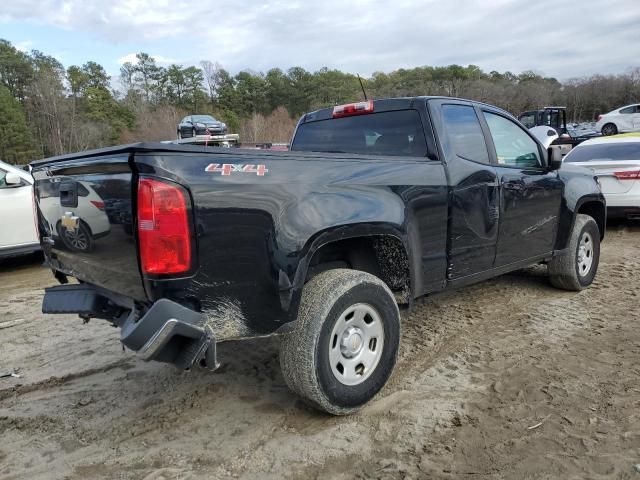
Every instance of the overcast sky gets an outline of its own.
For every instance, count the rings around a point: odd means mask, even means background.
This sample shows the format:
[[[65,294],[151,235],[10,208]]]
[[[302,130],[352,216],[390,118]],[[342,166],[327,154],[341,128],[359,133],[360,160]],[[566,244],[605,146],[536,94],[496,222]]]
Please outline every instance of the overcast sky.
[[[0,36],[23,50],[37,49],[56,57],[67,66],[93,60],[99,62],[113,75],[117,75],[120,64],[141,51],[149,53],[161,63],[197,64],[201,60],[217,61],[234,73],[244,69],[263,71],[273,67],[287,68],[298,65],[313,71],[323,66],[361,74],[427,65],[474,64],[485,70],[520,72],[530,70],[562,79],[597,73],[620,73],[640,64],[640,0],[439,0],[435,1],[387,0],[322,0],[305,2],[276,0],[257,2],[246,0],[105,0],[0,0]]]

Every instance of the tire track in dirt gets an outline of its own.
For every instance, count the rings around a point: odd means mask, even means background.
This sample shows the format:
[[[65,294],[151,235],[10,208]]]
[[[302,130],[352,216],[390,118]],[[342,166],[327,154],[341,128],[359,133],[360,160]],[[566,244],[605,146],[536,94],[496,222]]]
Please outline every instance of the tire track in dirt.
[[[116,331],[87,335],[95,326],[56,322],[63,342],[78,349],[77,355],[58,351],[59,342],[42,343],[39,358],[12,348],[12,358],[36,378],[43,358],[51,357],[55,366],[66,372],[61,383],[36,380],[32,389],[0,394],[0,424],[5,442],[0,447],[0,478],[142,478],[449,478],[467,476],[478,478],[611,478],[624,478],[634,454],[640,458],[639,374],[640,338],[639,319],[620,298],[638,298],[640,246],[635,230],[613,230],[603,248],[603,264],[595,285],[580,294],[551,289],[542,266],[416,302],[415,308],[403,316],[402,346],[396,372],[380,396],[359,414],[345,418],[328,417],[307,408],[289,394],[281,377],[277,359],[278,339],[222,344],[220,350],[223,367],[215,374],[197,370],[183,374],[161,364],[146,364],[130,356],[118,359],[104,346],[117,347]],[[43,322],[29,321],[22,332],[9,334],[15,340],[45,332]],[[26,299],[25,312],[41,320],[35,300]],[[33,275],[32,284],[47,285],[48,274]],[[106,359],[105,363],[88,370],[85,364]]]

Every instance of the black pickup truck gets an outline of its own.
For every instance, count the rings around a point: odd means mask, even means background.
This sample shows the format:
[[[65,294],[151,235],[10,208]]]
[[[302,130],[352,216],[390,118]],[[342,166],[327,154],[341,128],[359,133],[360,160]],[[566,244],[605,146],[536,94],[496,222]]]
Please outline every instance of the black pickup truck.
[[[92,318],[104,319],[121,328],[121,343],[147,359],[172,363],[185,370],[195,364],[215,369],[217,341],[281,334],[281,369],[290,388],[316,407],[334,414],[347,414],[366,404],[385,384],[395,364],[400,338],[399,305],[409,305],[416,297],[476,282],[537,263],[547,263],[551,284],[567,290],[579,290],[591,284],[597,270],[600,243],[605,231],[605,200],[593,175],[586,170],[561,168],[558,156],[548,153],[512,115],[489,105],[453,98],[417,97],[360,102],[308,113],[299,120],[289,152],[257,151],[141,143],[46,159],[33,163],[41,242],[49,264],[61,285],[47,289],[43,301],[44,313],[77,313],[86,321]],[[94,226],[106,223],[108,227],[94,233]]]

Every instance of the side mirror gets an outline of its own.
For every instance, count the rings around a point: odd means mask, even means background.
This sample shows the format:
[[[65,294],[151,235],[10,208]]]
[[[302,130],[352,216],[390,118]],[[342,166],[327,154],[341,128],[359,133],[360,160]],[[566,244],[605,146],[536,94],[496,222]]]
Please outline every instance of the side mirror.
[[[15,173],[11,172],[7,173],[4,179],[6,184],[6,185],[17,186],[21,184],[22,180],[20,176]]]
[[[557,170],[561,168],[563,156],[561,150],[558,148],[552,147],[548,148],[549,170]]]

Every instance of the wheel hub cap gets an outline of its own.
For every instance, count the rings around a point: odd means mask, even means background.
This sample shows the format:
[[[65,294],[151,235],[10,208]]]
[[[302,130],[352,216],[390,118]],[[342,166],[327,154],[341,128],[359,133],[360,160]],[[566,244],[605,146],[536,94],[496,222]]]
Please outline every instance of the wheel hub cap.
[[[333,328],[329,341],[329,360],[332,372],[337,380],[344,385],[356,385],[362,383],[370,376],[377,366],[382,356],[384,344],[384,328],[381,316],[375,308],[369,304],[359,303],[349,307],[340,315]]]
[[[584,232],[580,239],[576,259],[578,272],[580,276],[585,277],[590,273],[593,262],[594,249],[593,240],[591,236],[588,232]]]
[[[340,345],[341,353],[348,358],[352,358],[358,354],[361,350],[363,345],[363,333],[359,328],[355,327],[350,327],[343,333]]]

